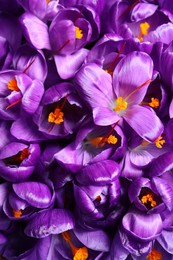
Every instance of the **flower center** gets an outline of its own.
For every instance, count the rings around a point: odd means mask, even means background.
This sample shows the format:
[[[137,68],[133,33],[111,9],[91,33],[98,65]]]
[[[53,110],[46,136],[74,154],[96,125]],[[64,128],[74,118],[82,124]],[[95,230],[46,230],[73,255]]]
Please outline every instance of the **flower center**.
[[[20,91],[20,90],[17,84],[17,80],[14,78],[10,80],[7,85],[9,90],[16,91]]]
[[[145,22],[143,23],[141,23],[140,26],[140,31],[139,36],[136,36],[137,40],[138,38],[141,43],[143,40],[143,36],[147,35],[148,34],[148,30],[150,27],[149,23]]]
[[[88,258],[88,249],[86,247],[78,248],[73,244],[71,236],[69,232],[67,231],[66,231],[62,233],[63,238],[69,245],[72,251],[73,256],[73,260],[87,260]]]
[[[116,100],[116,105],[114,109],[114,110],[118,112],[122,110],[126,110],[126,109],[128,105],[127,101],[120,96],[120,98],[119,96]]]
[[[17,211],[19,210],[14,210],[13,208],[13,214],[15,218],[20,218],[22,214],[22,210]]]
[[[18,152],[17,154],[7,158],[6,158],[2,160],[6,163],[4,164],[11,165],[15,165],[20,166],[20,165],[24,159],[28,158],[28,157],[30,154],[28,150],[28,148],[27,148],[23,149],[24,150]]]
[[[60,123],[64,122],[64,114],[59,108],[55,108],[54,111],[54,112],[49,113],[48,118],[48,122],[58,124],[62,124]]]
[[[155,143],[156,147],[158,148],[162,148],[162,147],[165,142],[165,141],[162,136],[159,136],[154,143]]]
[[[90,138],[89,140],[92,145],[97,148],[98,147],[103,147],[106,143],[111,144],[116,144],[118,140],[114,135],[110,135],[109,137],[102,137]]]
[[[154,199],[154,195],[151,193],[148,194],[143,196],[142,195],[141,202],[144,204],[148,204],[149,203],[151,207],[155,207],[157,204],[155,200]]]
[[[153,260],[162,260],[162,254],[154,248],[153,248],[151,252],[146,256],[146,259]]]
[[[83,37],[83,33],[81,29],[79,27],[75,26],[76,39],[81,39]]]

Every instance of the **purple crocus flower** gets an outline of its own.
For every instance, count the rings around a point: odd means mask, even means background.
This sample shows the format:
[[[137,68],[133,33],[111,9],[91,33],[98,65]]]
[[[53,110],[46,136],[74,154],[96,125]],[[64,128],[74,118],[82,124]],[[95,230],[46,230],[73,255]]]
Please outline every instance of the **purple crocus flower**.
[[[106,126],[95,126],[91,121],[86,119],[80,127],[80,129],[77,134],[76,139],[71,143],[62,149],[54,155],[54,159],[63,167],[73,172],[77,172],[84,166],[90,163],[96,162],[111,158],[114,160],[119,160],[123,155],[125,151],[126,147],[126,139],[120,127],[115,123],[114,127]]]
[[[51,188],[46,184],[38,182],[28,181],[29,182],[24,182],[13,184],[12,187],[13,188],[5,202],[3,206],[3,209],[6,215],[7,215],[9,219],[16,220],[24,219],[28,217],[36,211],[40,209],[49,208],[52,204],[53,206],[54,198],[54,194]]]
[[[119,169],[118,164],[110,160],[106,160],[101,162],[95,163],[82,168],[82,169],[76,176],[76,180],[74,183],[74,195],[76,203],[77,208],[82,216],[82,221],[86,225],[94,227],[98,226],[109,226],[114,225],[117,220],[118,216],[116,216],[114,220],[113,214],[114,216],[113,211],[116,207],[120,198],[120,185],[118,177],[119,175]]]
[[[38,109],[34,117],[34,121],[38,126],[39,131],[43,132],[45,135],[62,137],[73,133],[77,128],[77,127],[83,118],[84,114],[82,110],[82,106],[81,102],[79,98],[74,91],[73,83],[64,82],[53,86],[46,90],[42,100],[41,106]]]
[[[33,80],[28,76],[24,73],[18,72],[20,71],[10,70],[6,70],[8,71],[3,71],[0,76],[0,81],[2,86],[1,91],[1,108],[0,110],[1,118],[7,120],[16,119],[14,118],[18,117],[19,110],[17,105],[21,104],[21,108],[28,113],[31,114],[35,113],[38,107],[44,92],[44,90],[43,83],[39,80],[35,79]]]
[[[142,52],[131,52],[119,62],[114,71],[113,76],[113,86],[111,76],[95,64],[89,64],[83,67],[76,75],[76,82],[78,83],[77,90],[81,96],[92,110],[94,122],[98,125],[111,125],[122,118],[144,139],[150,142],[154,142],[161,134],[164,129],[160,120],[152,109],[140,105],[145,96],[148,86],[151,81],[153,72],[153,66],[151,58],[146,54]],[[132,73],[134,77],[131,77]]]
[[[154,213],[160,213],[165,210],[168,209],[171,211],[173,208],[172,198],[173,194],[173,190],[170,185],[169,182],[161,178],[155,177],[150,181],[148,178],[142,178],[142,177],[133,181],[129,188],[129,197],[131,202],[134,202],[135,205],[139,210],[148,212],[149,214]]]
[[[34,170],[37,163],[37,161],[40,155],[40,148],[38,144],[33,144],[27,145],[23,143],[11,142],[3,147],[0,151],[0,176],[7,180],[11,182],[20,182],[25,180],[29,178],[32,174]]]

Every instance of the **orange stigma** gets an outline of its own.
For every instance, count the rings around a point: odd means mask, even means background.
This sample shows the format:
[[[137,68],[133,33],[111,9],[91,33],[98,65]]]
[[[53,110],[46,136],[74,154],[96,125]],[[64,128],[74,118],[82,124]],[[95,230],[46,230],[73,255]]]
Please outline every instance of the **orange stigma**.
[[[72,251],[73,256],[73,260],[87,260],[88,258],[88,249],[86,247],[78,248],[73,244],[71,236],[69,232],[68,231],[64,231],[66,232],[61,233],[63,237],[63,238],[69,245]]]
[[[140,31],[139,36],[136,36],[137,40],[138,38],[141,43],[143,40],[143,36],[147,35],[148,34],[148,30],[150,27],[149,23],[145,22],[143,23],[141,23],[140,26]]]
[[[155,143],[156,147],[158,148],[162,148],[163,144],[166,142],[163,138],[162,136],[159,136],[154,143]]]
[[[113,61],[107,69],[105,69],[105,72],[109,73],[112,77],[114,69],[116,63],[124,48],[126,44],[126,42],[124,42],[124,43],[121,47],[114,60]]]
[[[151,252],[146,256],[146,259],[153,260],[162,260],[162,254],[154,248],[153,248]]]
[[[17,154],[7,158],[3,159],[4,162],[9,165],[17,165],[19,166],[22,162],[24,159],[28,158],[30,154],[28,150],[28,148],[24,148],[23,150],[17,153]]]
[[[81,29],[79,27],[75,26],[76,39],[81,39],[83,37],[83,33]]]
[[[20,91],[20,90],[17,84],[17,80],[14,78],[12,78],[8,83],[7,85],[9,90],[16,91]]]
[[[14,210],[13,208],[13,216],[16,218],[20,218],[22,214],[22,210],[17,211],[19,210]]]

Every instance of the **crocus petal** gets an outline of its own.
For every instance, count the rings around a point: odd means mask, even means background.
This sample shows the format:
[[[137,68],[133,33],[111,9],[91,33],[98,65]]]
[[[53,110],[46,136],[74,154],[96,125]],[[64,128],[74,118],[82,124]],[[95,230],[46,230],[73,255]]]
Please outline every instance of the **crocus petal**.
[[[93,119],[96,125],[107,126],[113,124],[119,120],[120,118],[116,113],[109,108],[107,107],[95,107],[93,110]]]
[[[13,168],[8,166],[4,167],[4,164],[0,163],[0,176],[6,180],[10,182],[19,182],[24,181],[29,178],[32,174],[35,168],[34,166],[23,167]]]
[[[93,202],[90,197],[89,197],[87,193],[84,192],[82,188],[76,185],[74,185],[74,194],[78,208],[84,213],[95,219],[103,218],[103,214],[97,210]]]
[[[154,13],[158,7],[157,6],[157,5],[146,3],[139,3],[137,4],[136,4],[132,10],[131,15],[131,20],[134,22],[140,21],[154,14]]]
[[[171,211],[173,208],[173,199],[172,201],[173,195],[173,190],[167,181],[163,179],[161,179],[157,177],[155,177],[154,179],[153,177],[153,181],[156,186],[157,190],[161,197],[163,201],[166,205],[169,210]]]
[[[124,116],[124,118],[131,127],[144,139],[150,142],[153,142],[162,134],[163,130],[163,126],[160,120],[157,116],[153,110],[148,109],[148,108],[136,105],[134,105],[128,109]]]
[[[168,252],[171,254],[173,254],[173,248],[172,237],[173,231],[171,230],[163,230],[161,234],[158,238],[158,241],[163,248]]]
[[[49,210],[38,213],[29,223],[26,227],[24,231],[25,231],[25,234],[32,237],[41,238],[48,236],[51,234],[58,234],[74,228],[75,221],[70,211],[63,209],[49,209]]]
[[[153,31],[149,33],[146,37],[146,39],[153,43],[160,42],[167,44],[170,44],[172,42],[173,36],[173,24],[171,23],[166,23],[168,24],[163,24],[157,27],[156,30]]]
[[[23,29],[23,32],[25,36],[29,43],[30,43],[37,49],[51,49],[49,39],[48,28],[46,24],[40,20],[35,16],[29,13],[25,13],[20,17],[20,21]]]
[[[25,118],[20,118],[15,121],[12,125],[11,130],[11,134],[18,139],[21,140],[29,142],[39,142],[43,140],[45,140],[45,138],[42,133],[39,132],[37,127],[32,120],[32,118],[23,117]]]
[[[97,107],[107,107],[113,99],[114,95],[112,89],[112,81],[111,77],[107,72],[103,71],[100,67],[95,64],[90,64],[85,66],[77,73],[76,78],[76,82],[78,85],[76,88],[79,93],[82,97],[92,108]]]
[[[156,159],[152,161],[146,169],[146,172],[148,176],[152,177],[161,175],[165,172],[171,170],[173,167],[173,162],[172,160],[173,156],[173,152],[171,151],[172,152],[168,152],[160,156]]]
[[[144,213],[144,214],[140,212],[134,211],[136,212],[130,212],[126,214],[123,218],[122,223],[123,227],[131,236],[136,238],[142,241],[148,242],[151,241],[157,237],[161,232],[163,227],[162,224],[162,220],[160,214],[152,214],[148,215]]]
[[[148,54],[141,52],[131,52],[120,61],[116,67],[114,71],[113,78],[113,84],[114,90],[118,98],[120,95],[120,97],[127,98],[129,94],[128,102],[134,104],[139,104],[143,99],[148,87],[149,83],[145,84],[142,88],[137,90],[134,94],[130,95],[135,89],[143,84],[149,80],[151,80],[153,72],[153,64],[152,60]]]
[[[34,14],[41,19],[43,19],[46,13],[47,5],[46,1],[38,0],[18,0],[18,1],[23,8],[28,11]]]
[[[74,232],[76,236],[86,247],[91,249],[94,250],[98,251],[107,252],[110,250],[110,239],[108,235],[105,231],[101,230],[88,231],[81,228],[76,228],[75,227]]]
[[[30,181],[26,182],[13,184],[13,188],[15,193],[22,199],[27,201],[30,205],[34,207],[43,208],[47,207],[51,204],[52,200],[52,193],[50,189],[46,184],[35,182],[29,182]]]
[[[73,77],[84,61],[88,53],[88,50],[83,48],[70,55],[54,55],[55,62],[57,70],[59,74],[62,79],[67,79]]]
[[[33,80],[31,85],[30,86],[26,91],[22,99],[22,104],[23,108],[27,113],[32,114],[36,111],[38,107],[44,92],[44,87],[41,81],[37,80]]]
[[[115,162],[110,160],[106,160],[104,161],[95,163],[87,166],[83,168],[82,169],[77,175],[76,178],[80,184],[81,183],[83,185],[96,185],[94,184],[100,185],[104,185],[110,183],[110,182],[115,180],[119,174],[119,165]]]

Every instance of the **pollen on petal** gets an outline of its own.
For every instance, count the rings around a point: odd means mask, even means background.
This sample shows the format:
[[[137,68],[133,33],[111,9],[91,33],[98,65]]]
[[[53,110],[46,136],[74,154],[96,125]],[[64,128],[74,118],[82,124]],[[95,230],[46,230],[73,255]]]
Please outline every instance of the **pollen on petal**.
[[[85,247],[81,248],[79,248],[76,252],[73,258],[73,260],[87,260],[88,258],[88,249]]]
[[[14,210],[13,208],[13,214],[15,218],[20,218],[22,214],[22,210]]]
[[[83,33],[81,29],[79,27],[75,27],[76,37],[76,39],[81,39],[83,37]]]
[[[153,248],[151,252],[146,256],[146,259],[153,260],[162,260],[162,254],[154,248]]]
[[[17,84],[17,80],[14,78],[10,80],[7,85],[9,90],[16,91],[20,91],[20,90]]]
[[[166,142],[163,138],[162,136],[159,136],[154,143],[155,143],[156,147],[158,148],[162,148],[163,144]]]
[[[62,124],[60,123],[64,122],[64,114],[59,108],[55,108],[54,112],[49,113],[48,118],[48,122],[58,124]]]

